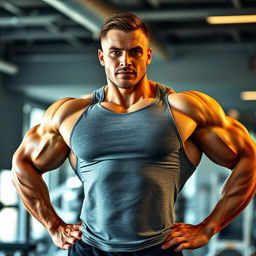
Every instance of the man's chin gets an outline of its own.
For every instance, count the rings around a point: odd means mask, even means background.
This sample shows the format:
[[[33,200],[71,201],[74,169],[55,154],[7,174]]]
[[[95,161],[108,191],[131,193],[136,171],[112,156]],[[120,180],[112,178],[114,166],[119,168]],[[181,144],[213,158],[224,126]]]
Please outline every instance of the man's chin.
[[[130,82],[126,83],[128,82],[120,82],[115,84],[118,88],[129,89],[135,86],[137,84]]]
[[[137,83],[137,80],[133,79],[113,79],[113,80],[109,78],[108,78],[111,83],[118,88],[125,89],[129,89],[135,87]]]
[[[130,84],[119,84],[118,87],[121,88],[128,89],[134,86]]]

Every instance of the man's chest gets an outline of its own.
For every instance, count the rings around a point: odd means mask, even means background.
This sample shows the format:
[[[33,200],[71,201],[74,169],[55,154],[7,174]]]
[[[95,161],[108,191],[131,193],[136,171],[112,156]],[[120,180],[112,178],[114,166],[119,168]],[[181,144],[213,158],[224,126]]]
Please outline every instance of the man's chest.
[[[70,144],[72,150],[79,158],[86,160],[97,160],[105,158],[120,158],[124,157],[151,158],[162,156],[175,152],[179,149],[181,144],[176,131],[175,125],[170,116],[161,106],[155,104],[131,113],[120,114],[111,112],[97,104],[88,108],[75,125],[71,133]]]

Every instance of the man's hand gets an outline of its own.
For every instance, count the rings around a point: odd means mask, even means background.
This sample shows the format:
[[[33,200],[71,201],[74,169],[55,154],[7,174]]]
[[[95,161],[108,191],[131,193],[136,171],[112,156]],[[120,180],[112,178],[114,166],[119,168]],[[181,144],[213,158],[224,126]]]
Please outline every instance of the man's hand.
[[[178,252],[179,252],[183,250],[184,249],[195,249],[204,246],[210,239],[212,235],[206,228],[203,224],[194,225],[182,223],[175,223],[172,230],[167,238],[164,242],[161,247],[162,249],[166,249],[173,246],[177,246],[175,250],[173,251]]]
[[[59,225],[56,229],[51,231],[50,234],[53,241],[56,246],[60,248],[65,250],[69,250],[76,241],[81,239],[82,234],[81,229],[81,223],[77,224],[68,224],[64,223],[66,224]]]

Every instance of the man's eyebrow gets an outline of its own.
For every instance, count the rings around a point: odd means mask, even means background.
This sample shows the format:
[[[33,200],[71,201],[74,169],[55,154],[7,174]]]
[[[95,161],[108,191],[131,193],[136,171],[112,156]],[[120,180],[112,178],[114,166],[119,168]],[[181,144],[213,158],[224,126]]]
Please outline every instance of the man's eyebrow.
[[[113,46],[108,49],[110,50],[123,50],[121,48],[115,47],[113,47]]]
[[[132,50],[142,49],[141,50],[144,48],[140,46],[136,46],[132,48],[130,49]]]
[[[123,50],[123,48],[120,48],[112,46],[112,47],[109,48],[109,50]],[[140,46],[136,46],[134,47],[133,47],[130,49],[128,50],[142,49],[144,49]]]

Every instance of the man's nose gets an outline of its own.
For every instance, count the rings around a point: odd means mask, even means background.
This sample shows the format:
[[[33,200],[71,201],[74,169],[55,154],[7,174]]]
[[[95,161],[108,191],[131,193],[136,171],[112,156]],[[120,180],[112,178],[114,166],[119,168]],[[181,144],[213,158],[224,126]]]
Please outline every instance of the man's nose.
[[[131,64],[131,58],[129,54],[130,53],[124,52],[121,57],[120,64],[122,67],[130,66]]]

